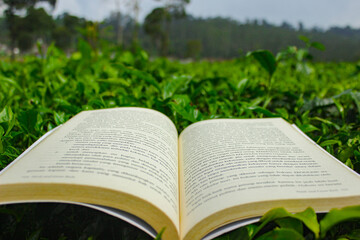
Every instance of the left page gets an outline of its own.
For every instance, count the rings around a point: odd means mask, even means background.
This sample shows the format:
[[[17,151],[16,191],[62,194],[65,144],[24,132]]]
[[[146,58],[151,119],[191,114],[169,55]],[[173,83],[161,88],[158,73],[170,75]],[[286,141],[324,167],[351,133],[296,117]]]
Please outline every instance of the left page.
[[[171,120],[161,113],[153,110],[141,108],[116,108],[81,112],[58,129],[0,174],[0,203],[53,200],[91,203],[120,209],[131,213],[145,220],[158,231],[163,227],[167,226],[166,235],[170,233],[178,235],[179,231],[178,168],[177,131]],[[170,219],[171,225],[159,216],[159,211],[165,214],[166,218]]]

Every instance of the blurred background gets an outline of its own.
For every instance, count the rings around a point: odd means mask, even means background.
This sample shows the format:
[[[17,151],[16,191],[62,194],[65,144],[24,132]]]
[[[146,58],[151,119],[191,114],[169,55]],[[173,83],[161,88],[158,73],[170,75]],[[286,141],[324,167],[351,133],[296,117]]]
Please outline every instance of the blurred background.
[[[0,169],[4,168],[46,132],[64,123],[73,116],[83,110],[129,106],[152,108],[164,113],[174,122],[179,132],[193,122],[215,118],[248,118],[281,117],[296,125],[317,143],[349,167],[360,173],[360,0],[115,0],[0,0]],[[44,203],[40,204],[19,204],[0,206],[0,239],[152,239],[138,229],[111,216],[74,205]],[[360,218],[352,219],[353,214],[340,213],[342,222],[329,230],[325,239],[360,239]],[[307,240],[318,238],[305,226],[300,223],[293,226]],[[235,234],[246,234],[250,239],[256,225],[248,225]],[[263,231],[271,231],[281,226],[272,222]],[[219,239],[240,239],[232,236]],[[284,229],[291,225],[283,222]],[[318,214],[319,221],[325,216]]]
[[[300,36],[304,36],[308,39],[322,43],[326,51],[313,51],[315,61],[357,61],[360,57],[360,2],[356,0],[305,0],[301,1],[277,0],[268,1],[262,0],[247,1],[243,0],[79,0],[0,0],[0,55],[5,56],[20,54],[36,54],[38,50],[37,42],[44,48],[52,43],[69,54],[75,51],[79,38],[85,38],[93,48],[100,48],[101,45],[110,44],[129,50],[140,47],[146,50],[152,57],[163,56],[171,58],[188,60],[199,59],[218,60],[235,58],[257,49],[267,49],[275,53],[291,46],[303,47],[306,43]]]

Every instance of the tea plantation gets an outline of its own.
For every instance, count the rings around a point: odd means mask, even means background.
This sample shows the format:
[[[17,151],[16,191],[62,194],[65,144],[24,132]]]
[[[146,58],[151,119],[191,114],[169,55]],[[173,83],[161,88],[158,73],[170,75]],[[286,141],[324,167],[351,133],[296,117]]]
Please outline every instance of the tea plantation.
[[[310,62],[307,57],[309,54],[306,49],[288,48],[276,57],[266,51],[255,51],[247,56],[232,60],[215,62],[205,61],[192,61],[187,63],[163,58],[150,59],[145,51],[139,49],[134,52],[124,51],[108,46],[94,50],[84,41],[80,41],[76,52],[67,55],[53,46],[35,56],[20,57],[15,61],[6,58],[0,59],[0,169],[4,168],[41,136],[83,110],[131,106],[143,107],[155,109],[169,116],[180,132],[191,123],[207,119],[220,118],[252,118],[281,117],[297,126],[323,148],[355,171],[360,172],[360,63],[336,63]],[[4,206],[0,207],[0,239],[148,239],[146,235],[130,225],[112,217],[99,214],[77,206],[52,204],[31,204],[33,205]],[[310,208],[295,217],[282,209],[274,209],[264,216],[261,223],[249,225],[218,238],[221,239],[360,239],[360,205],[339,211],[333,211],[327,214],[316,214]]]

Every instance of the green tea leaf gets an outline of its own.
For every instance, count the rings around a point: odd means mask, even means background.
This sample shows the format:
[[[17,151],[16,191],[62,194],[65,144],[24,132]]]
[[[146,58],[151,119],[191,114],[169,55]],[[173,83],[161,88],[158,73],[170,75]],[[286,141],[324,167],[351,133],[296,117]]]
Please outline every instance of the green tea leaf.
[[[189,106],[185,108],[173,102],[172,102],[170,103],[169,103],[173,110],[179,114],[185,119],[193,123],[194,122],[196,122],[202,119],[202,115],[199,110],[192,106]]]
[[[322,43],[318,42],[313,42],[309,45],[312,47],[318,49],[318,50],[323,51],[325,50],[325,47]]]
[[[57,113],[59,112],[54,112],[54,120],[56,125],[60,125],[64,123],[66,121],[65,118],[65,113],[63,112]]]
[[[320,228],[315,211],[311,208],[310,207],[308,208],[302,212],[297,213],[292,216],[293,217],[301,221],[314,233],[316,238],[319,236]]]
[[[275,223],[281,228],[285,228],[292,229],[296,231],[300,234],[303,234],[303,225],[301,221],[297,219],[289,217],[285,218],[283,218],[275,220]]]
[[[108,78],[106,79],[99,79],[96,81],[100,82],[104,82],[109,83],[116,86],[117,85],[121,86],[130,87],[131,84],[129,82],[122,78]]]
[[[16,120],[11,108],[9,107],[11,106],[5,106],[3,110],[0,113],[0,127],[5,131],[5,135],[8,135],[11,131],[15,125],[15,122]]]
[[[323,142],[319,145],[323,147],[337,144],[340,145],[342,144],[340,140],[327,140]]]
[[[166,228],[162,228],[160,232],[159,232],[154,240],[161,240],[162,236],[165,231]]]
[[[283,208],[275,208],[273,209],[272,209],[263,215],[260,220],[261,224],[262,225],[258,226],[252,234],[250,239],[254,239],[252,238],[263,228],[270,222],[275,220],[278,219],[287,217],[291,215],[288,211]]]
[[[301,212],[294,214],[290,213],[286,210],[283,208],[276,208],[267,212],[260,220],[261,224],[251,236],[252,238],[271,221],[277,220],[290,217],[290,218],[294,218],[302,222],[313,232],[314,232],[315,236],[319,236],[319,225],[317,221],[316,213],[315,212],[312,208],[308,208],[302,212]],[[293,226],[295,230],[293,231],[297,231],[299,230],[299,226]]]
[[[276,108],[275,111],[280,114],[281,117],[285,119],[288,119],[289,118],[289,114],[287,110],[284,108]]]
[[[352,159],[348,159],[345,161],[345,165],[352,169],[354,169],[354,166],[351,160]]]
[[[304,124],[299,127],[301,131],[303,131],[305,133],[316,131],[317,131],[321,130],[316,127],[310,124]]]
[[[321,237],[323,238],[325,237],[327,232],[335,225],[344,221],[352,220],[353,219],[360,218],[360,205],[356,205],[358,206],[353,206],[347,207],[340,209],[333,209],[329,211],[326,215],[320,222]]]
[[[13,114],[12,110],[11,110],[10,106],[6,106],[0,113],[0,123],[4,122],[8,122],[12,120],[14,115]]]
[[[253,56],[260,64],[269,74],[271,76],[272,76],[276,69],[276,61],[274,56],[270,51],[266,50],[258,50],[256,51],[251,52],[246,56]]]
[[[190,80],[189,76],[173,76],[172,78],[165,82],[165,84],[163,88],[162,95],[163,99],[165,100],[173,96],[177,90],[183,86],[187,85],[187,84]]]
[[[17,89],[18,91],[22,93],[23,92],[23,88],[21,88],[19,84],[14,80],[10,78],[6,77],[0,75],[0,82],[1,84],[6,83],[10,84],[11,85]]]
[[[310,39],[307,37],[303,35],[300,35],[299,38],[300,40],[307,44],[310,42]]]
[[[275,114],[264,108],[260,107],[249,107],[248,109],[256,112],[259,113],[263,114],[268,117],[280,117],[280,115],[279,114]]]
[[[337,108],[340,113],[343,120],[344,120],[345,117],[344,108],[341,103],[340,103],[338,99],[333,98],[333,100]]]
[[[236,88],[239,95],[241,95],[244,91],[246,87],[248,84],[249,80],[247,78],[243,78],[245,79],[242,79],[237,83]]]
[[[20,125],[25,131],[29,133],[34,132],[37,119],[38,112],[34,109],[30,109],[30,110],[20,112],[18,119]]]

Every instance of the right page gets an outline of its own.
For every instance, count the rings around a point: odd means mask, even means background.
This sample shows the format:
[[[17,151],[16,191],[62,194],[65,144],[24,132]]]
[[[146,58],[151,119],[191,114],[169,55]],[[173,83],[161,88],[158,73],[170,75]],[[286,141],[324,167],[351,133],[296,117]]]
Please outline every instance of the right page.
[[[310,206],[319,211],[326,211],[333,207],[340,207],[355,204],[360,204],[360,178],[358,174],[327,154],[288,123],[279,117],[270,119],[223,119],[203,121],[190,126],[181,133],[179,140],[181,227],[182,238],[189,239],[202,237],[210,231],[234,221],[250,217],[259,216],[274,207],[285,207],[290,211],[300,211]]]

